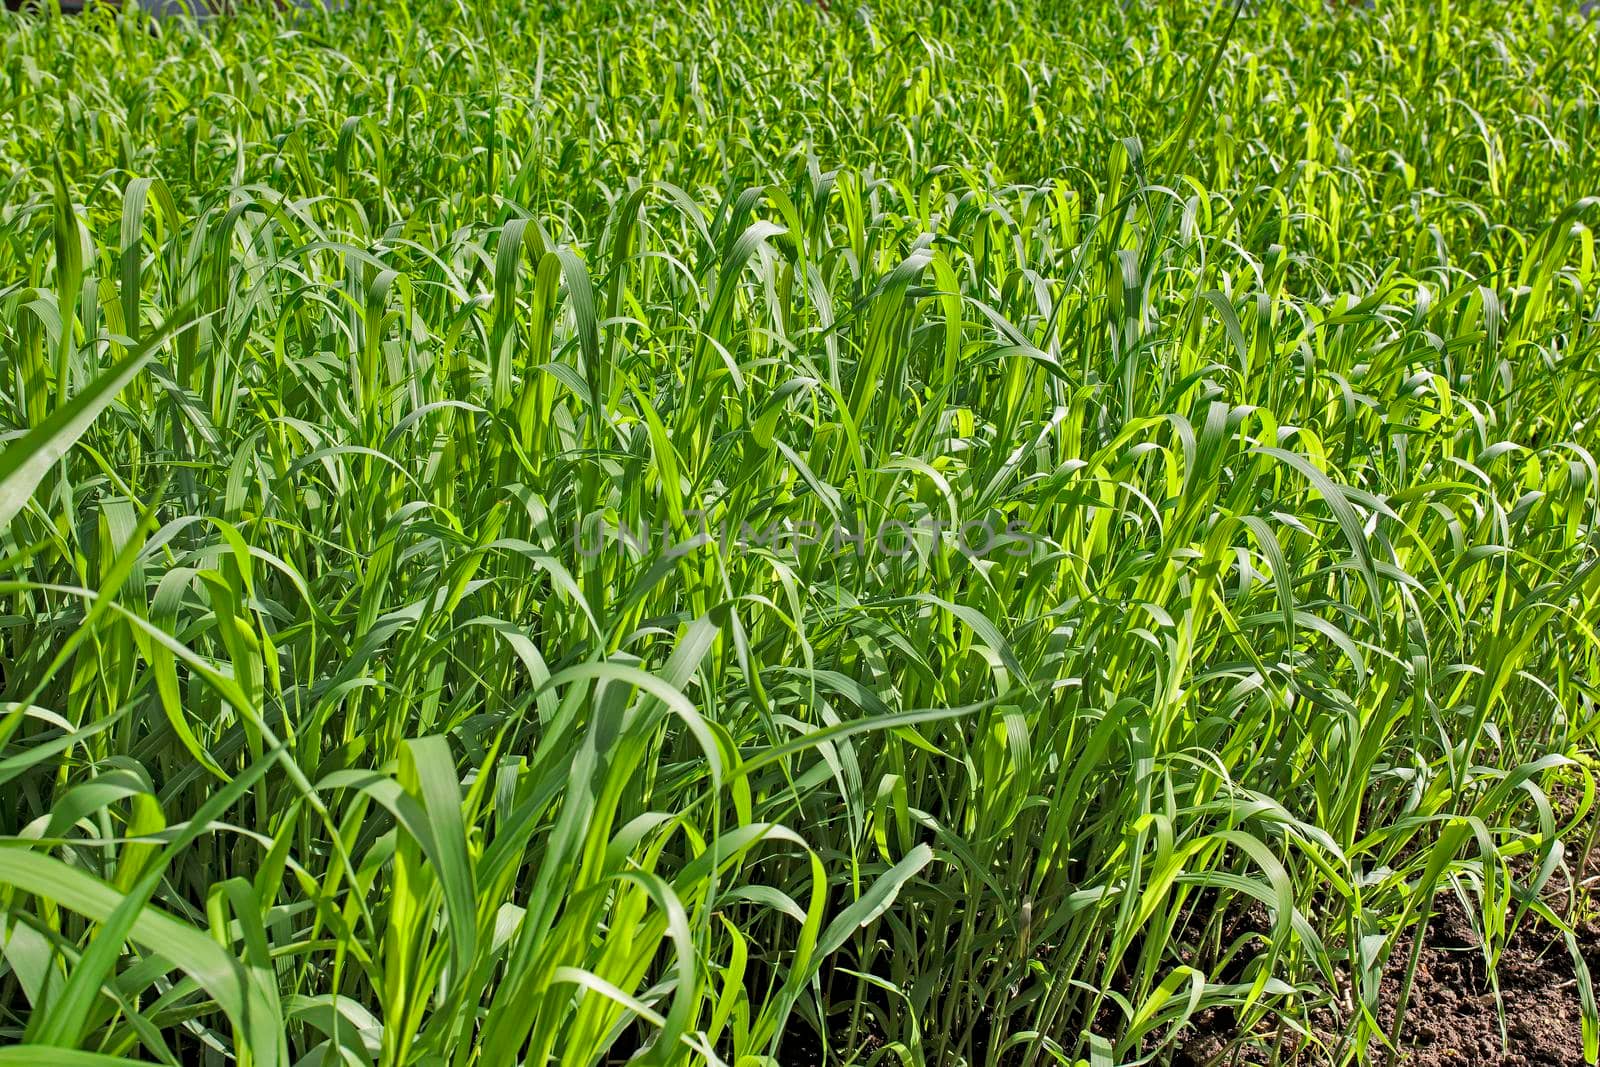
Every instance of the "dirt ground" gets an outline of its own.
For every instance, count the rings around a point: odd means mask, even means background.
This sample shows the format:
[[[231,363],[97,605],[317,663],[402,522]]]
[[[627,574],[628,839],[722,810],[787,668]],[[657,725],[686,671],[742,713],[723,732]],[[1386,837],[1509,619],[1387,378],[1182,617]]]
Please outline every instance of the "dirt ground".
[[[1580,998],[1576,967],[1562,934],[1529,915],[1500,956],[1498,972],[1504,1031],[1479,940],[1459,900],[1448,891],[1437,898],[1429,921],[1401,1035],[1401,1067],[1577,1067],[1584,1063]],[[1172,1060],[1173,1067],[1269,1062],[1264,1052],[1247,1047],[1236,1057],[1226,1052],[1234,1033],[1231,1017],[1212,1013],[1199,1020]],[[1413,942],[1407,937],[1395,948],[1382,987],[1378,1020],[1389,1033]],[[1592,975],[1600,973],[1600,917],[1591,910],[1575,930],[1579,951]],[[1326,1062],[1326,1056],[1308,1049],[1298,1058],[1283,1054],[1278,1062],[1310,1066]],[[1600,875],[1599,848],[1579,868],[1591,885]],[[1369,1050],[1368,1063],[1385,1064],[1387,1051],[1375,1043]]]
[[[1583,1062],[1579,994],[1573,961],[1564,940],[1530,923],[1521,929],[1501,955],[1498,971],[1504,1014],[1504,1043],[1493,993],[1477,939],[1458,902],[1449,897],[1430,921],[1403,1034],[1404,1063],[1413,1067],[1489,1067],[1576,1067]],[[1590,969],[1600,968],[1600,927],[1592,922],[1579,931],[1579,944]],[[1389,1025],[1400,982],[1398,972],[1384,981],[1385,1013],[1380,1020]]]

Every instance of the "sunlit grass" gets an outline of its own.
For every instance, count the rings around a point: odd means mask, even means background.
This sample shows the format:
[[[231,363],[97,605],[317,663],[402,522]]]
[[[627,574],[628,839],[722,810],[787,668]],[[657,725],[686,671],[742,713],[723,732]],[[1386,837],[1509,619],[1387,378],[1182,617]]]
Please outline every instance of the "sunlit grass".
[[[0,1064],[516,1065],[799,1063],[821,1044],[829,1064],[1128,1064],[1172,1051],[1198,1013],[1231,1008],[1240,1038],[1285,1062],[1383,1062],[1396,1035],[1378,1023],[1380,978],[1417,965],[1403,950],[1441,892],[1472,900],[1487,959],[1528,923],[1563,943],[1578,856],[1592,842],[1600,600],[1600,309],[1593,229],[1600,215],[1600,35],[1567,4],[1278,5],[886,3],[423,2],[189,21],[7,14],[0,24],[0,431],[0,796]],[[1596,1011],[1571,937],[1589,1063],[1596,1059]]]

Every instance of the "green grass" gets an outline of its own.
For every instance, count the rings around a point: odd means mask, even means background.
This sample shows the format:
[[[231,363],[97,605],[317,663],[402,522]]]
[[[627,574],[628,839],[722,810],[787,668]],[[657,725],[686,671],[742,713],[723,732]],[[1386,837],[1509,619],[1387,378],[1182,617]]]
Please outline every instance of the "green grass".
[[[192,21],[6,14],[0,32],[0,680],[0,1064],[419,1065],[795,1063],[957,1065],[1129,1064],[1172,1053],[1196,1013],[1230,1008],[1242,1043],[1279,1062],[1385,1063],[1396,1034],[1379,1023],[1379,979],[1417,966],[1403,947],[1442,893],[1468,902],[1489,963],[1516,929],[1544,927],[1559,952],[1581,857],[1592,840],[1600,642],[1600,270],[1598,30],[1567,3],[1179,4],[746,1],[425,2]],[[911,540],[830,543],[894,521],[924,529]],[[963,525],[1013,534],[984,553],[960,551]],[[1596,1008],[1584,983],[1583,1045],[1596,1062]]]

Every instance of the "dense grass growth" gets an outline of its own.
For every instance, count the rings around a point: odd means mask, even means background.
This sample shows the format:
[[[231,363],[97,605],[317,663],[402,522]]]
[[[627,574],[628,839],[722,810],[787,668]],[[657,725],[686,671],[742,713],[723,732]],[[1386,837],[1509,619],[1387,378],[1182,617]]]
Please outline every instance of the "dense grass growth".
[[[0,833],[0,1064],[114,1063],[283,1065],[902,1064],[1125,1064],[1172,1052],[1197,1012],[1230,1009],[1241,1041],[1285,1062],[1383,1062],[1395,1033],[1379,1019],[1379,980],[1416,966],[1410,937],[1441,893],[1469,904],[1489,960],[1520,926],[1572,947],[1577,858],[1591,842],[1600,613],[1600,303],[1593,231],[1600,219],[1600,36],[1566,4],[1389,3],[1332,11],[1320,4],[871,2],[430,2],[208,20],[8,15],[0,26],[0,431]],[[1595,1013],[1585,984],[1584,1044],[1595,1062]]]

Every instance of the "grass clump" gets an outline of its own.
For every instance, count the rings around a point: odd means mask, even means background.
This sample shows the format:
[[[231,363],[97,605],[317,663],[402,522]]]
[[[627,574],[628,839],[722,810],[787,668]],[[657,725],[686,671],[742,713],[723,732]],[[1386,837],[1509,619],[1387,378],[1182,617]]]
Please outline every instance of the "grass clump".
[[[1592,823],[1600,603],[1596,226],[1600,132],[1596,26],[1562,5],[974,3],[453,3],[421,1],[180,20],[96,7],[78,19],[10,13],[0,25],[0,350],[0,592],[0,791],[0,1063],[337,1064],[1124,1064],[1173,1053],[1193,1020],[1226,1014],[1235,1040],[1281,1062],[1383,1062],[1401,1033],[1379,1021],[1382,978],[1415,970],[1414,939],[1441,893],[1470,901],[1487,960],[1530,923],[1562,940]],[[1573,938],[1585,1053],[1596,1060],[1594,1000]]]

